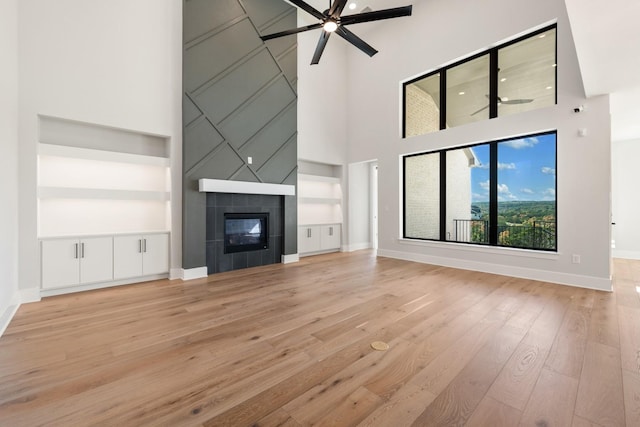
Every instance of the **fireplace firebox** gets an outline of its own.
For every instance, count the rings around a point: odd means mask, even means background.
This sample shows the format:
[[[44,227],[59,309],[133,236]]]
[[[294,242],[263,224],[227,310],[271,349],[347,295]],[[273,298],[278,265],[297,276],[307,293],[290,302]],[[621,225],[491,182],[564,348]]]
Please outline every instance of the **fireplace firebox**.
[[[268,228],[269,222],[269,213],[224,213],[224,253],[234,253],[269,249],[269,232]]]

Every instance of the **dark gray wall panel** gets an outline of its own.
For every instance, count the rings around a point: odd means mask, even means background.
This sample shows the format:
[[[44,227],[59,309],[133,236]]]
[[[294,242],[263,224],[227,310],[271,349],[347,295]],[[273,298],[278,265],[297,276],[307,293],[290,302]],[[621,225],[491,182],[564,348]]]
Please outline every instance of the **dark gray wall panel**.
[[[283,182],[295,168],[288,168],[288,165],[295,164],[292,162],[297,162],[297,145],[295,140],[291,140],[269,159],[258,171],[261,177],[269,182]]]
[[[184,32],[183,83],[185,98],[183,105],[184,142],[183,147],[183,269],[205,266],[207,259],[205,194],[198,192],[198,179],[203,178],[271,183],[288,183],[297,186],[297,111],[295,86],[297,71],[295,67],[296,36],[270,42],[269,47],[258,37],[265,29],[277,31],[296,26],[296,10],[282,0],[184,0]],[[284,224],[281,254],[297,253],[297,202],[294,196],[284,198]],[[251,165],[248,161],[248,156],[254,158]]]
[[[283,144],[296,135],[297,129],[297,111],[293,103],[289,108],[285,110],[277,117],[271,121],[256,135],[242,147],[239,151],[243,157],[252,156],[254,168],[259,169],[268,161],[271,156],[278,151]]]
[[[225,139],[217,132],[215,128],[206,118],[201,118],[184,130],[183,144],[184,146],[184,155],[183,162],[184,172],[187,172],[220,144]]]
[[[184,55],[184,88],[191,92],[216,76],[252,51],[264,44],[263,43],[248,18],[238,22],[195,45],[187,49]]]
[[[253,100],[237,112],[237,114],[224,121],[220,126],[223,135],[229,135],[228,140],[236,147],[240,147],[262,128],[273,119],[297,97],[284,76],[283,76],[269,86]]]
[[[183,97],[182,113],[183,121],[183,126],[187,126],[191,124],[194,120],[201,116],[201,112],[185,94]]]
[[[263,50],[250,58],[236,69],[217,81],[196,97],[198,104],[217,125],[221,121],[277,76],[280,72],[279,68],[267,50]]]
[[[228,145],[228,144],[224,144],[220,149],[216,150],[213,155],[205,159],[199,163],[197,168],[189,172],[188,178],[192,180],[197,180],[202,178],[217,179],[228,179],[245,164],[235,151]]]
[[[296,10],[283,1],[248,0],[243,0],[243,3],[255,26],[259,29],[282,15],[289,14]]]
[[[184,21],[190,24],[184,27],[184,41],[188,43],[201,36],[237,18],[245,15],[244,11],[237,0],[186,0],[184,10]]]

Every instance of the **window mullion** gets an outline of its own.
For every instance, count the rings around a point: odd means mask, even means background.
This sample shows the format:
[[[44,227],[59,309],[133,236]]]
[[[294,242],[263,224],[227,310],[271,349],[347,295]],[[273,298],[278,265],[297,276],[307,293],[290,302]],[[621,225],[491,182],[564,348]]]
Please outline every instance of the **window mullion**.
[[[494,246],[498,244],[498,143],[493,141],[490,145],[490,159],[489,172],[490,176],[489,207],[489,244]]]
[[[498,63],[498,49],[492,49],[489,54],[489,68],[490,66],[489,75],[489,119],[494,118],[498,116],[498,76],[499,72]]]
[[[446,241],[446,223],[447,219],[446,214],[446,168],[447,163],[446,158],[446,151],[441,151],[440,156],[440,188],[439,192],[440,196],[440,233],[439,231],[441,241]]]

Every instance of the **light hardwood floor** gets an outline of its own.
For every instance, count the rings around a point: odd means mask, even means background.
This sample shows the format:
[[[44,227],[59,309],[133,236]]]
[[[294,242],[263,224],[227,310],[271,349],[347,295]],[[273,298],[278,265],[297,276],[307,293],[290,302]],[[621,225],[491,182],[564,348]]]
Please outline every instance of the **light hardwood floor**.
[[[0,341],[0,426],[254,426],[356,425],[367,426],[640,426],[640,262],[615,260],[615,293],[608,293],[375,257],[368,251],[307,257],[297,264],[267,266],[221,274],[190,282],[160,281],[55,297],[21,307]],[[376,352],[370,345],[374,341],[388,342],[390,350]]]

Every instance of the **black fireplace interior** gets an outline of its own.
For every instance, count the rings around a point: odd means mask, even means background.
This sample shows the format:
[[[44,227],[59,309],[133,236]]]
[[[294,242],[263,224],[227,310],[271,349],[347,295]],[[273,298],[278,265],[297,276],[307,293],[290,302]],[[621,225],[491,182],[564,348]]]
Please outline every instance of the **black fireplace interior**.
[[[284,214],[283,197],[276,195],[239,194],[221,193],[207,193],[206,213],[207,217],[206,234],[206,250],[208,274],[212,274],[251,267],[267,265],[281,262],[283,242]],[[262,237],[258,238],[256,233],[251,232],[256,228],[259,220]],[[233,244],[238,251],[230,250],[226,247],[228,242]],[[236,229],[246,229],[243,233],[236,232]],[[235,234],[233,239],[225,234]],[[230,221],[227,228],[227,219]]]
[[[233,253],[268,249],[268,234],[269,213],[224,213],[224,253]]]

